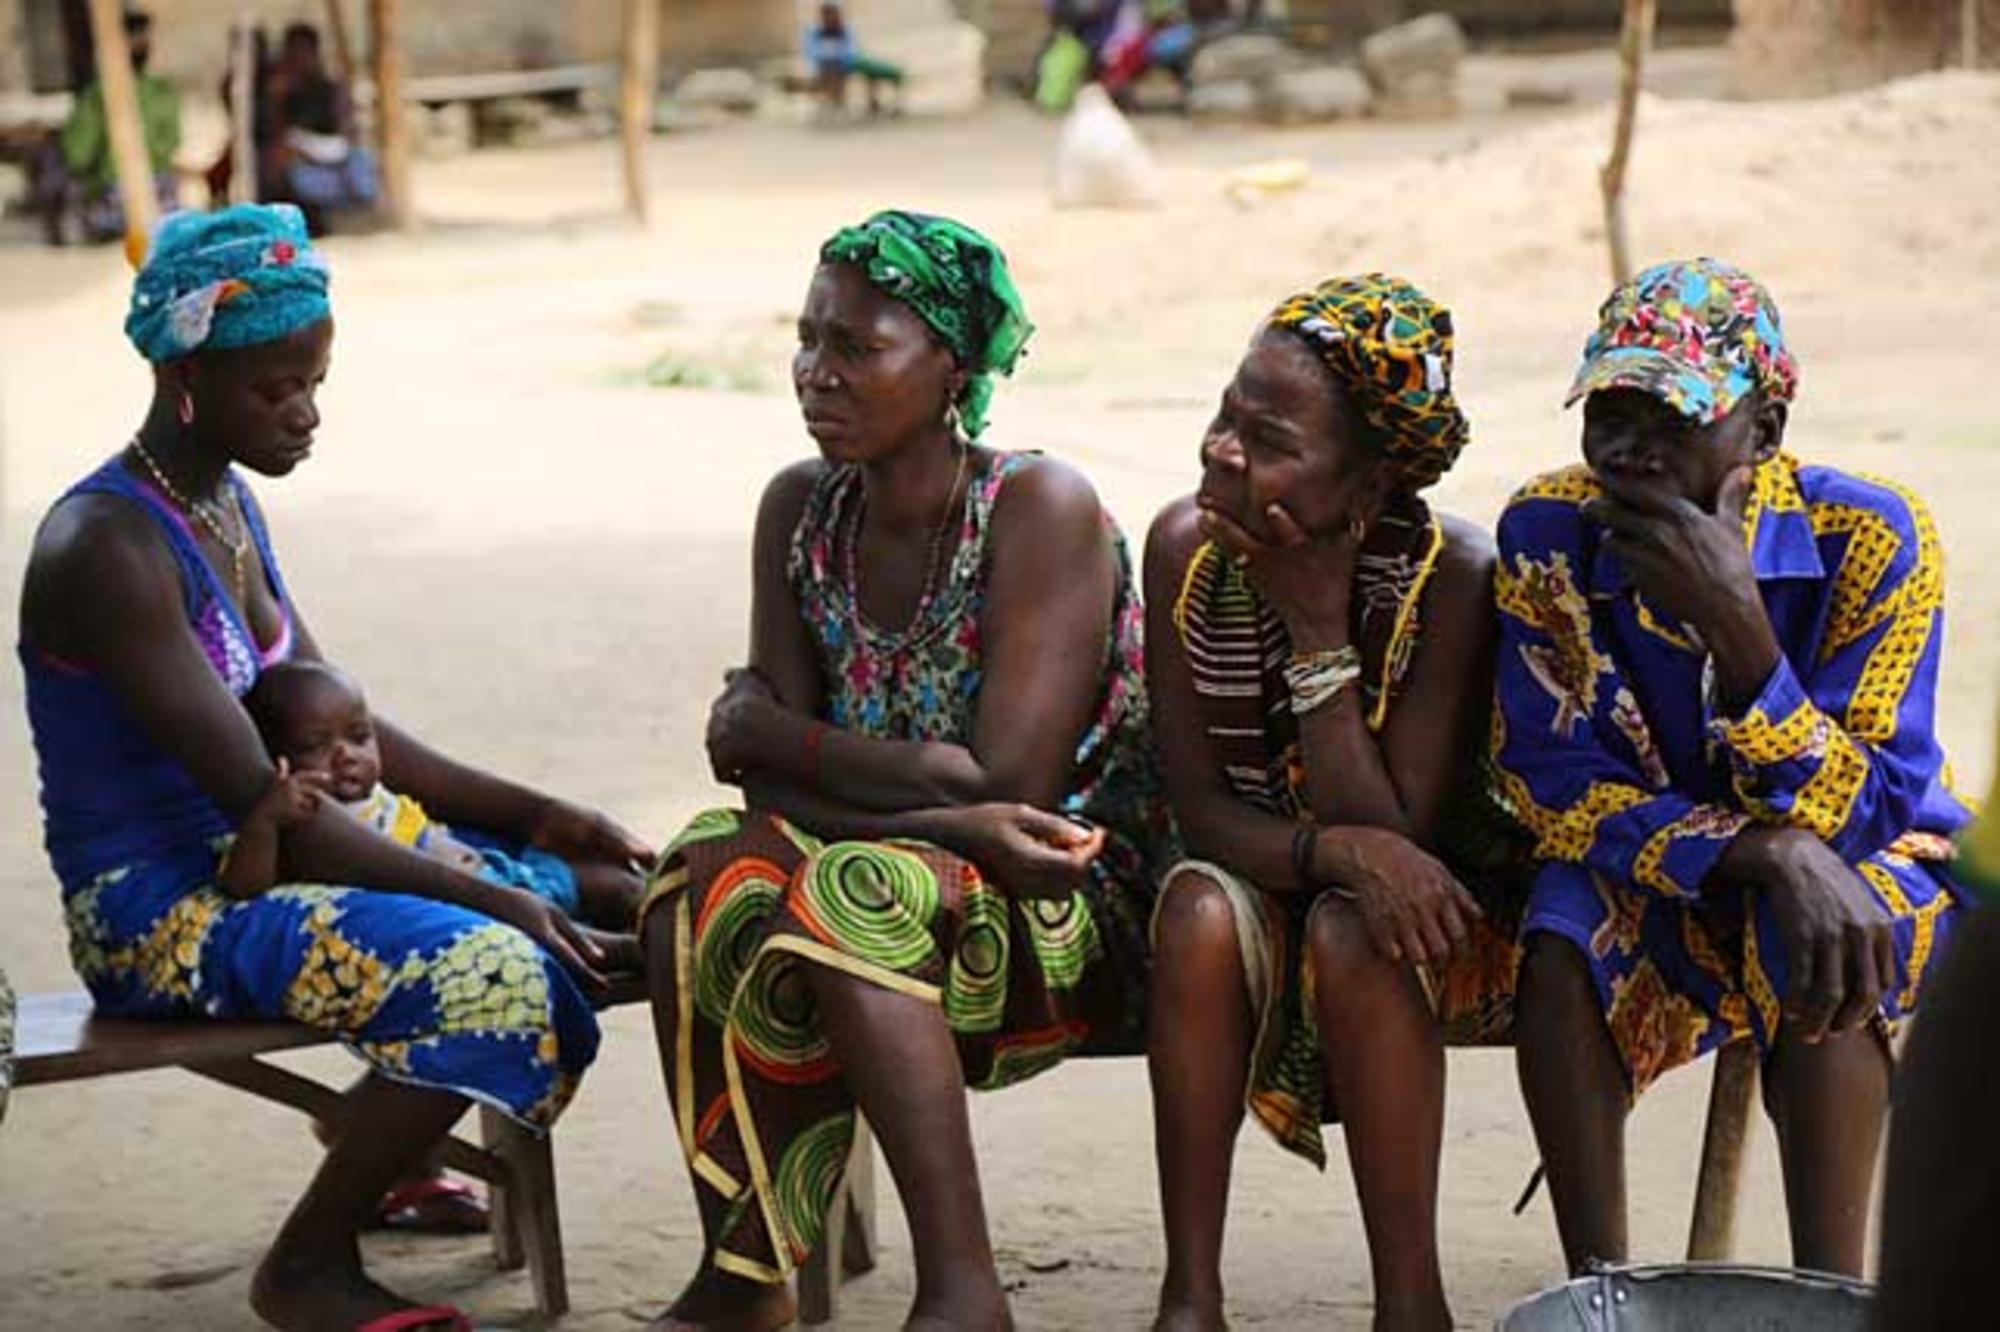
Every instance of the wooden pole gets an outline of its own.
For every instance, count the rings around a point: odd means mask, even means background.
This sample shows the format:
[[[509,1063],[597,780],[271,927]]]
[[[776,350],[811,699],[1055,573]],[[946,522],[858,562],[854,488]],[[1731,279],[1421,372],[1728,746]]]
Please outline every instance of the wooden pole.
[[[621,66],[620,111],[622,138],[622,167],[626,207],[643,228],[649,218],[649,200],[646,186],[645,149],[653,124],[658,62],[658,0],[625,0]]]
[[[124,214],[127,255],[138,263],[158,215],[158,206],[137,97],[137,86],[125,33],[121,0],[88,0],[94,52],[116,178]]]
[[[1620,42],[1621,80],[1611,152],[1600,175],[1613,283],[1623,283],[1633,272],[1624,209],[1624,185],[1636,123],[1637,101],[1642,85],[1645,59],[1653,41],[1657,12],[1657,0],[1624,0]]]
[[[1758,1078],[1757,1046],[1748,1038],[1734,1041],[1717,1051],[1687,1252],[1688,1261],[1727,1261],[1732,1257],[1737,1203],[1749,1114]]]
[[[399,20],[400,0],[369,0],[373,74],[382,186],[382,211],[392,226],[410,230],[416,221],[411,193],[410,140],[407,105],[404,96],[404,65]]]
[[[1979,0],[1961,0],[1961,48],[1963,64],[1967,70],[1979,69]]]
[[[326,16],[340,78],[352,86],[357,73],[349,28],[347,24],[342,0],[326,0]]]
[[[259,196],[259,162],[254,133],[259,92],[256,81],[254,32],[248,13],[242,12],[232,27],[230,94],[232,113],[231,140],[231,169],[229,181],[228,203],[254,202]]]

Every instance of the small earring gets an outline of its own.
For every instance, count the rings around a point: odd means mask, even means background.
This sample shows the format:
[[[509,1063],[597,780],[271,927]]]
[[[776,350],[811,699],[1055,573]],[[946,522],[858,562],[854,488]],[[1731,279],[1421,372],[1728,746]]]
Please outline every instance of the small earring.
[[[1367,532],[1367,525],[1365,521],[1357,516],[1349,518],[1348,527],[1348,532],[1353,541],[1358,545],[1365,539]]]
[[[177,413],[180,423],[184,426],[190,426],[194,423],[195,414],[194,405],[190,394],[184,390],[179,397]]]
[[[955,436],[962,433],[961,415],[958,403],[954,400],[947,405],[944,418],[948,430]]]

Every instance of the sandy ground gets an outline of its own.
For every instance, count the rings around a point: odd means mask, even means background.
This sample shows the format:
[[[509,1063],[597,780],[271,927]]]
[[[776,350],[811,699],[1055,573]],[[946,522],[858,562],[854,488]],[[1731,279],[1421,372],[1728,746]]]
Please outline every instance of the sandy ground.
[[[998,398],[995,443],[1052,450],[1084,466],[1130,533],[1190,482],[1204,416],[1257,317],[1287,291],[1343,267],[1401,268],[1456,306],[1474,445],[1437,500],[1490,522],[1513,482],[1573,456],[1577,429],[1557,401],[1606,279],[1593,176],[1608,116],[1589,103],[1552,113],[1479,113],[1447,125],[1227,132],[1147,120],[1167,176],[1164,206],[1131,214],[1057,214],[1045,200],[1053,127],[1005,106],[964,122],[832,131],[755,125],[654,142],[657,221],[642,235],[617,219],[610,145],[484,154],[420,168],[425,235],[334,241],[340,333],[319,456],[291,483],[264,487],[288,575],[323,644],[367,681],[378,704],[452,749],[611,810],[655,837],[715,798],[698,747],[707,700],[743,645],[749,523],[762,478],[807,447],[784,385],[788,328],[819,237],[881,203],[952,211],[1005,243],[1042,332],[1020,378]],[[1720,252],[1766,277],[1780,297],[1805,373],[1791,441],[1812,458],[1896,475],[1930,498],[1954,564],[1940,721],[1969,785],[1987,779],[2000,625],[1989,569],[2000,556],[2000,395],[1990,363],[2000,339],[2000,79],[1955,75],[1822,103],[1745,106],[1685,98],[1648,102],[1635,170],[1633,220],[1641,253]],[[313,1143],[294,1117],[173,1071],[18,1095],[0,1137],[0,1328],[246,1327],[249,1268],[314,1161]],[[1075,1066],[974,1105],[993,1232],[1024,1328],[1142,1327],[1160,1264],[1144,1066],[1123,1061]],[[137,423],[147,380],[118,335],[126,280],[114,255],[0,246],[0,438],[6,453],[0,584],[14,585],[37,513]],[[575,1312],[564,1327],[626,1329],[658,1308],[694,1264],[698,1240],[643,1013],[611,1016],[605,1052],[557,1137]],[[1535,1155],[1505,1052],[1454,1054],[1441,1222],[1448,1282],[1463,1323],[1481,1326],[1560,1267],[1546,1202],[1508,1214]],[[1227,1275],[1239,1327],[1365,1326],[1366,1250],[1343,1165],[1321,1178],[1247,1134],[1240,1147]],[[25,991],[70,985],[55,891],[42,860],[18,670],[0,673],[0,963]],[[1684,1072],[1650,1094],[1633,1120],[1634,1240],[1640,1255],[1671,1259],[1683,1241],[1707,1077]],[[372,1243],[378,1274],[415,1294],[461,1300],[496,1326],[536,1327],[525,1279],[494,1276],[481,1240]],[[911,1291],[908,1241],[885,1195],[882,1270],[849,1289],[845,1326],[891,1326]],[[1741,1256],[1783,1262],[1787,1251],[1770,1134],[1758,1128],[1746,1187]],[[1241,210],[1219,188],[1224,168],[1275,156],[1312,162],[1308,187]],[[1668,93],[1712,90],[1716,61],[1693,53],[1662,65]],[[659,356],[731,388],[649,389],[639,372]],[[1609,83],[1601,55],[1567,66],[1593,92]],[[345,1056],[319,1051],[288,1062],[344,1076]]]

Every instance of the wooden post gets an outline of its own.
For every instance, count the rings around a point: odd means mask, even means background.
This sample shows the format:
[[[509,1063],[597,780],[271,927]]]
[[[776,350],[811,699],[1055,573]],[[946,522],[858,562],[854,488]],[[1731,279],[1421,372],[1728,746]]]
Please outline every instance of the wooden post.
[[[620,111],[622,138],[622,165],[626,207],[642,227],[648,222],[649,212],[644,156],[653,123],[659,53],[658,0],[625,0],[621,68]]]
[[[1688,1261],[1727,1261],[1732,1257],[1737,1203],[1748,1120],[1758,1076],[1757,1046],[1753,1040],[1739,1039],[1717,1051],[1687,1251]]]
[[[400,37],[399,0],[369,0],[372,57],[382,190],[382,211],[393,227],[409,230],[416,223],[411,192],[410,140],[407,105],[404,96],[404,64]]]
[[[1979,18],[1980,0],[1961,0],[1961,51],[1964,68],[1976,71],[1979,67]]]
[[[331,36],[339,77],[351,87],[358,73],[353,57],[353,49],[342,0],[326,0],[327,25]]]
[[[88,0],[94,52],[117,184],[125,218],[127,255],[138,263],[158,215],[157,199],[137,98],[137,86],[126,36],[121,0]]]
[[[1624,185],[1636,120],[1637,100],[1642,86],[1644,62],[1652,43],[1657,13],[1657,0],[1624,0],[1620,45],[1621,79],[1611,153],[1600,174],[1613,283],[1623,283],[1632,271],[1624,207]]]
[[[255,202],[259,196],[259,161],[254,132],[259,92],[256,81],[254,32],[248,12],[240,13],[232,29],[230,91],[232,113],[229,190],[229,203]]]

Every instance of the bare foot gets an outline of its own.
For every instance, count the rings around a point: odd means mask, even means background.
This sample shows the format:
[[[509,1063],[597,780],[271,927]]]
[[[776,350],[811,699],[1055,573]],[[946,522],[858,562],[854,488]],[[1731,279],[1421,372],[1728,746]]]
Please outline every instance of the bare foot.
[[[1153,1332],[1227,1332],[1228,1325],[1218,1304],[1175,1301],[1164,1297],[1152,1326]]]
[[[788,1285],[757,1283],[704,1266],[665,1313],[648,1325],[648,1332],[770,1332],[790,1326],[796,1320],[796,1304]]]
[[[922,1291],[903,1326],[903,1332],[1009,1332],[1014,1326],[1006,1299],[996,1283],[989,1285],[973,1289],[928,1296]]]
[[[281,1254],[275,1249],[264,1258],[253,1278],[250,1303],[257,1315],[270,1325],[286,1332],[333,1332],[353,1328],[374,1319],[419,1306],[396,1295],[370,1280],[363,1271],[356,1253],[350,1248],[346,1254],[313,1255]]]
[[[1432,1297],[1415,1300],[1406,1306],[1378,1298],[1372,1325],[1376,1332],[1450,1332],[1454,1325],[1451,1314],[1440,1292]]]
[[[932,1313],[913,1313],[903,1325],[902,1332],[1011,1332],[1013,1325],[1010,1314],[1003,1308],[997,1321],[989,1317],[967,1321],[961,1317]]]

